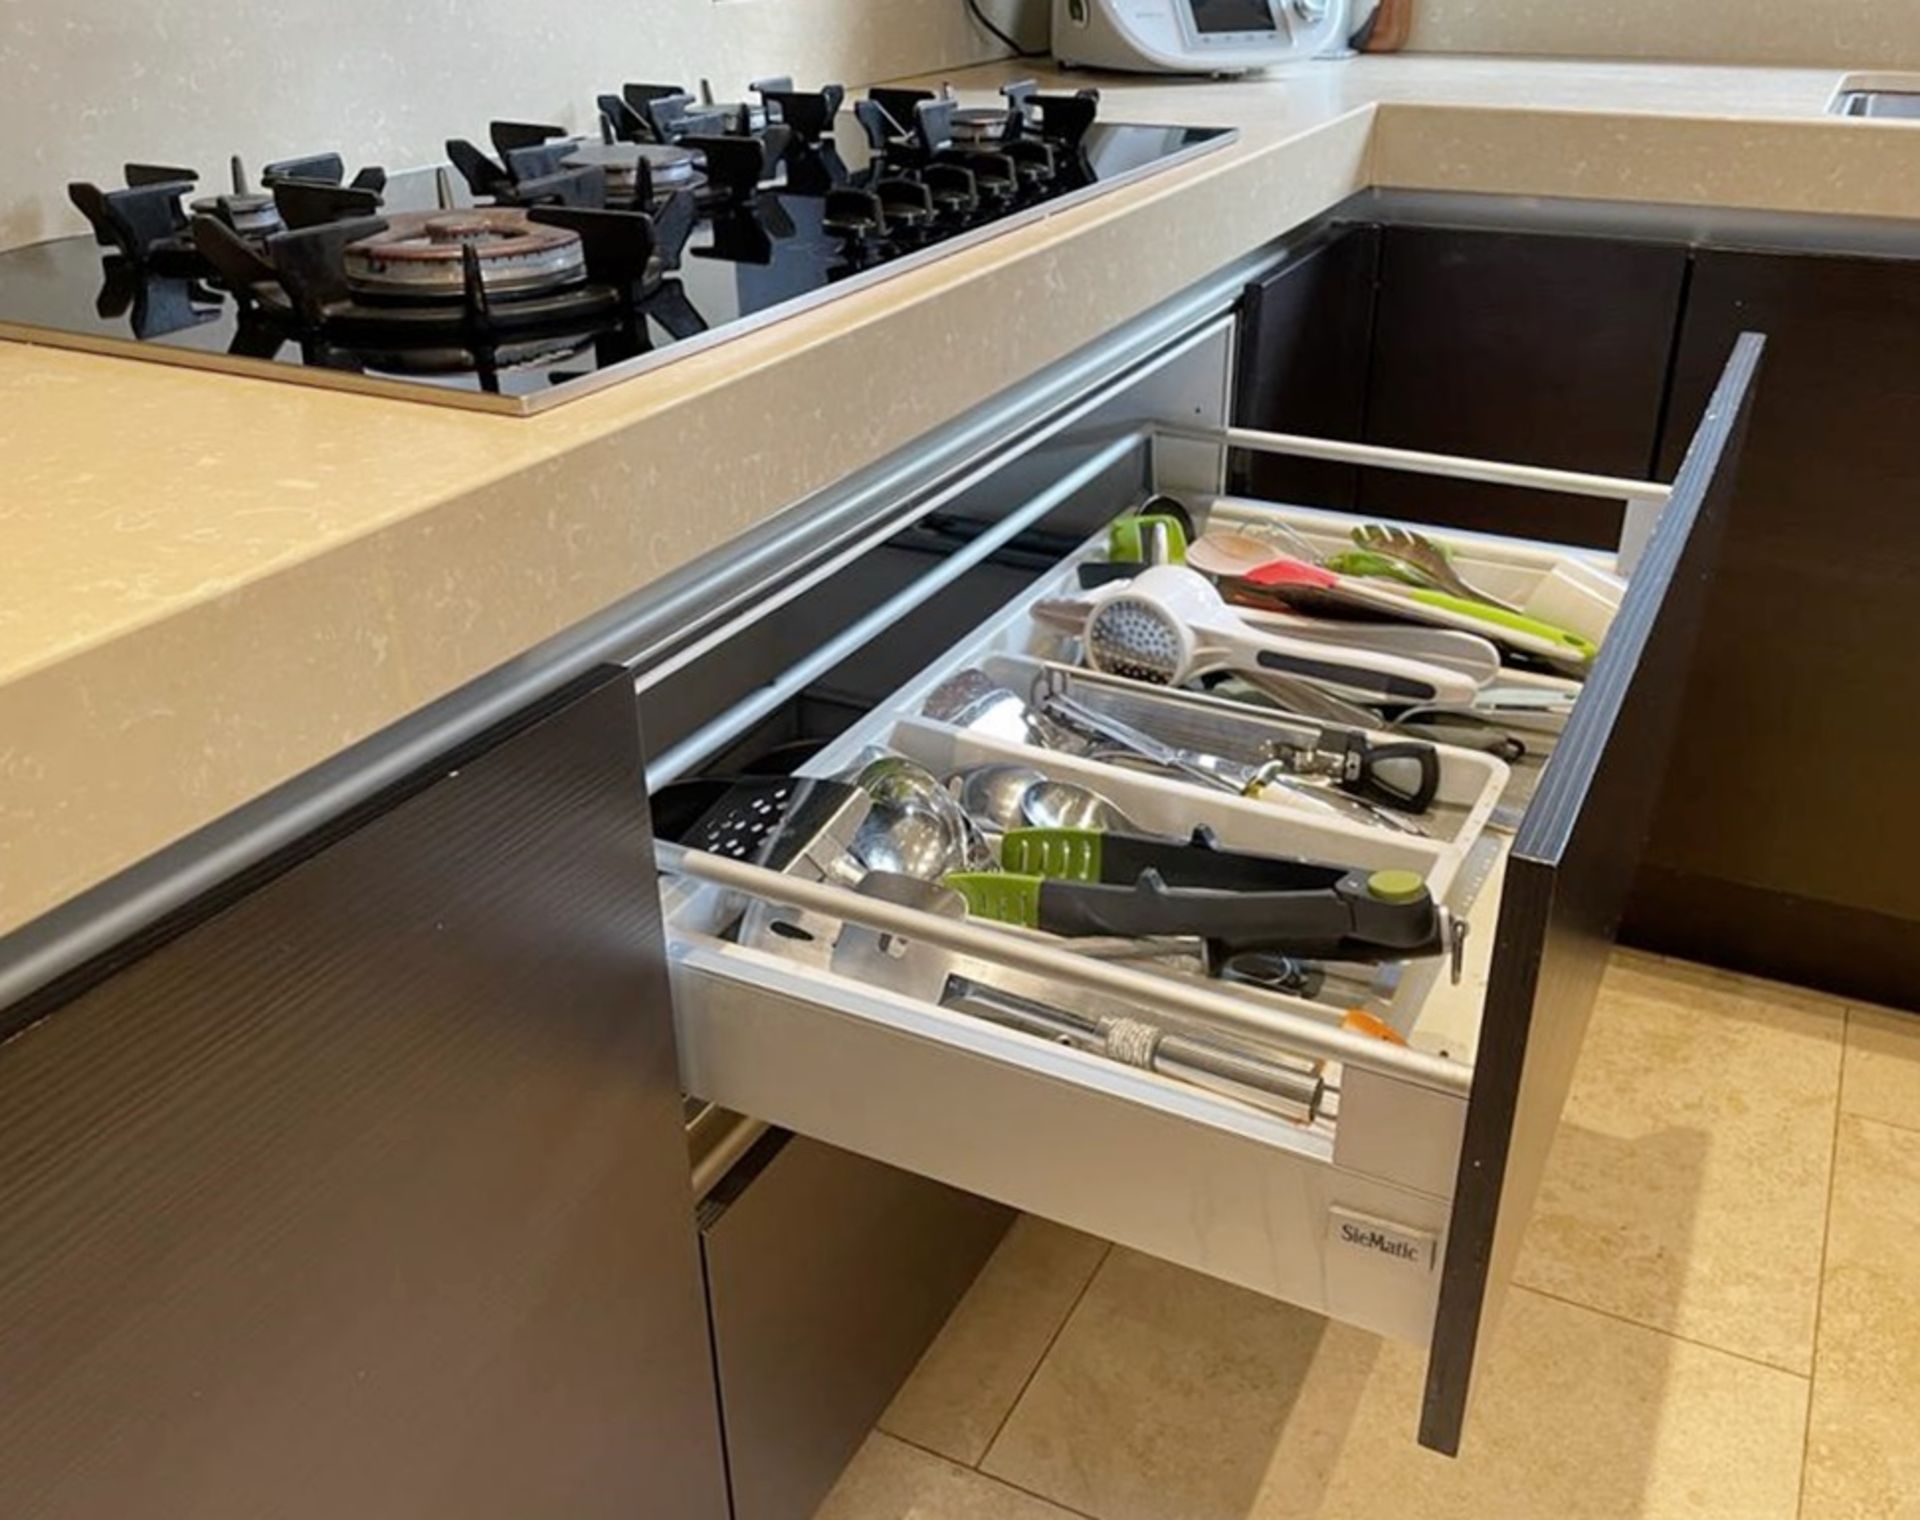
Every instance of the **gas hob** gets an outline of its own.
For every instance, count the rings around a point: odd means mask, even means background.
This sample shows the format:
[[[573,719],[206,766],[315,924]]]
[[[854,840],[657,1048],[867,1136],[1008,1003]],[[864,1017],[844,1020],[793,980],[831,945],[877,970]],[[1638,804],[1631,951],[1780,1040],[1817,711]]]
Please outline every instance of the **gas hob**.
[[[1233,130],[1103,122],[1096,91],[1046,95],[1030,85],[1009,85],[999,106],[967,106],[940,92],[877,88],[852,102],[838,86],[803,91],[778,78],[759,82],[748,101],[725,103],[668,85],[631,84],[597,99],[600,132],[589,140],[544,123],[492,122],[484,145],[449,139],[446,167],[393,176],[324,154],[265,165],[256,185],[236,158],[227,191],[208,191],[192,168],[128,164],[119,187],[76,182],[69,192],[94,232],[0,253],[0,336],[511,413],[532,413],[890,276],[1226,144]]]

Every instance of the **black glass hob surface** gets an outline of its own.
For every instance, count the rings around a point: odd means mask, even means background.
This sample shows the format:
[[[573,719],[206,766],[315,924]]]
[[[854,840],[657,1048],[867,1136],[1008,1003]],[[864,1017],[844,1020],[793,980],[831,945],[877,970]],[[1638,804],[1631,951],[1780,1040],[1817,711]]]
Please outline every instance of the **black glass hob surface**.
[[[1096,121],[1050,151],[1044,177],[1025,173],[996,201],[974,191],[974,175],[893,160],[867,124],[846,113],[818,128],[811,140],[782,140],[761,182],[681,190],[659,182],[640,192],[658,235],[635,254],[646,272],[604,280],[609,238],[618,253],[622,219],[560,204],[532,215],[584,230],[589,276],[550,302],[492,296],[475,260],[468,258],[468,312],[450,319],[443,303],[421,324],[402,294],[341,301],[283,299],[260,254],[265,242],[227,234],[261,211],[259,194],[223,201],[219,239],[176,237],[173,257],[131,259],[101,238],[79,235],[0,253],[0,335],[235,370],[521,412],[601,384],[608,371],[635,372],[843,290],[922,263],[1227,142],[1233,130]],[[364,193],[333,223],[301,235],[318,250],[320,296],[338,295],[341,247],[385,222],[422,242],[474,236],[471,228],[446,225],[467,204],[488,205],[445,172],[425,171],[379,184],[378,207]],[[619,174],[639,152],[622,144],[534,141],[516,148],[510,132],[499,163],[468,147],[484,168],[461,167],[471,185],[530,154],[564,179]],[[982,180],[1002,158],[996,144],[938,154],[961,164],[983,150]],[[181,204],[209,207],[204,185],[170,187]],[[381,267],[400,291],[413,268],[398,260]],[[650,145],[656,175],[680,168]],[[268,300],[235,300],[235,289],[269,291]],[[142,168],[127,178],[158,180],[167,172]],[[336,203],[356,200],[349,186],[332,193]]]

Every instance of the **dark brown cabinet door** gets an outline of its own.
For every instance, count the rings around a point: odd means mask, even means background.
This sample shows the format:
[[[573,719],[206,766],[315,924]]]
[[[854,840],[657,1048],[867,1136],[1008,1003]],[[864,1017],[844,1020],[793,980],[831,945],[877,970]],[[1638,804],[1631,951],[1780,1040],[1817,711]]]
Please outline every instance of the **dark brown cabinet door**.
[[[1370,443],[1645,479],[1656,456],[1665,383],[1686,274],[1685,248],[1612,239],[1440,228],[1390,227],[1382,242],[1365,437]],[[1363,511],[1457,527],[1607,547],[1618,544],[1620,503],[1370,470],[1362,474],[1356,505]]]
[[[1247,288],[1241,303],[1235,381],[1235,423],[1253,429],[1365,442],[1367,392],[1381,229],[1365,226],[1334,230],[1292,252],[1280,266]],[[1259,498],[1350,511],[1357,501],[1359,470],[1352,465],[1266,453],[1233,456],[1232,489]]]
[[[734,1520],[808,1520],[871,1431],[1015,1217],[998,1204],[809,1139],[774,1131],[706,1200],[702,1233],[715,1356],[721,1387]]]
[[[0,1510],[11,1520],[341,1520],[520,1520],[540,1516],[720,1520],[727,1508],[631,684],[618,675],[444,763],[295,859],[284,859],[109,975],[75,988],[0,1048]]]
[[[1678,355],[1668,435],[1685,438],[1738,331],[1766,331],[1770,351],[1735,509],[1736,527],[1714,584],[1687,713],[1630,926],[1635,939],[1670,951],[1920,1009],[1920,874],[1913,871],[1910,807],[1920,726],[1915,704],[1915,595],[1920,583],[1920,262],[1704,250],[1698,253]]]

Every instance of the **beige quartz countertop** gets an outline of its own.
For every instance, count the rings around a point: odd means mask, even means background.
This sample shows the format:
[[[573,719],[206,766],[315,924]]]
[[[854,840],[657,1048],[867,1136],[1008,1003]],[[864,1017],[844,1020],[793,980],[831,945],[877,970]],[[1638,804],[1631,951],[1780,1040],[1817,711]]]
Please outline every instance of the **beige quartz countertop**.
[[[1245,82],[1101,81],[1110,116],[1240,126],[1241,140],[1193,165],[1064,212],[817,310],[531,418],[497,416],[0,342],[0,932],[13,928],[609,604],[975,404],[1371,184],[1920,218],[1920,129],[1823,117],[1835,72],[1403,57],[1308,65]],[[984,90],[1031,70],[995,65],[955,76],[961,90]],[[916,357],[914,386],[898,386],[901,354]]]

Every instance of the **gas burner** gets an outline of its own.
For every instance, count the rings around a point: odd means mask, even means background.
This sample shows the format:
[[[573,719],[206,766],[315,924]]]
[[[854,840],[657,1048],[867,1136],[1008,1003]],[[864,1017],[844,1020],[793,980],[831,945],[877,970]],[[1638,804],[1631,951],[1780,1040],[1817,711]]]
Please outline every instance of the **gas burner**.
[[[618,94],[603,94],[596,99],[605,132],[615,141],[672,143],[689,136],[753,136],[766,129],[770,114],[764,105],[746,102],[715,103],[709,83],[702,79],[697,95],[676,84],[627,83]]]
[[[271,192],[259,193],[251,189],[241,158],[236,154],[230,161],[231,193],[198,198],[191,203],[191,211],[197,215],[215,215],[245,237],[263,238],[284,229],[285,224]]]
[[[416,300],[459,300],[464,296],[469,258],[477,266],[482,287],[488,295],[547,293],[586,279],[586,263],[580,235],[561,227],[537,225],[523,209],[477,208],[471,210],[395,214],[385,229],[350,244],[342,250],[342,271],[348,289],[363,296]]]
[[[692,196],[683,192],[668,199],[657,216],[635,211],[563,207],[450,209],[344,221],[278,234],[258,248],[214,216],[195,217],[191,227],[195,244],[242,306],[243,319],[358,350],[497,348],[509,338],[522,345],[639,321],[657,302],[675,327],[697,330],[702,321],[671,278],[694,222]]]
[[[290,227],[307,226],[342,217],[367,214],[378,208],[387,177],[379,168],[363,169],[348,186],[340,155],[328,154],[269,164],[262,172],[264,191],[252,190],[242,160],[236,155],[229,162],[230,192],[198,197],[190,203],[192,215],[216,218],[241,238],[258,243]],[[70,201],[87,217],[98,243],[115,250],[133,266],[175,273],[205,273],[206,266],[195,250],[183,198],[194,191],[201,176],[193,169],[128,163],[124,170],[126,188],[107,191],[85,181],[68,185]]]
[[[706,184],[705,157],[694,148],[652,143],[615,142],[604,144],[582,143],[571,151],[560,163],[566,169],[598,168],[605,174],[607,201],[616,204],[636,204],[651,201],[677,190],[698,190]]]
[[[831,132],[846,95],[844,85],[828,84],[815,91],[798,91],[789,76],[759,80],[751,87],[765,102],[769,118],[785,125],[802,146],[820,146]]]
[[[1072,95],[1042,95],[1031,80],[1003,86],[1004,107],[963,107],[949,89],[941,91],[876,87],[853,110],[872,150],[894,168],[911,168],[939,159],[986,151],[1015,158],[1019,178],[1027,192],[1051,187],[1069,165],[1076,185],[1092,177],[1085,167],[1083,142],[1097,119],[1099,92],[1088,89]]]

